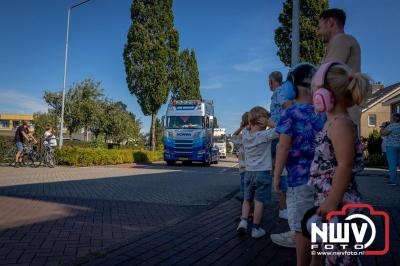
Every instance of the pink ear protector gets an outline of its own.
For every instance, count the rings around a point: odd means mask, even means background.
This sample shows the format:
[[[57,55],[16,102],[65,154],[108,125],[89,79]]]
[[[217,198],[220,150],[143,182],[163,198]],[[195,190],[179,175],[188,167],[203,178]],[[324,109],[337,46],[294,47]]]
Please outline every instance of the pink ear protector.
[[[312,83],[312,87],[317,89],[313,94],[313,101],[314,107],[316,112],[325,112],[330,111],[334,108],[335,102],[334,96],[331,90],[324,88],[325,82],[326,74],[330,67],[337,64],[343,64],[338,62],[329,62],[321,65],[313,78]]]

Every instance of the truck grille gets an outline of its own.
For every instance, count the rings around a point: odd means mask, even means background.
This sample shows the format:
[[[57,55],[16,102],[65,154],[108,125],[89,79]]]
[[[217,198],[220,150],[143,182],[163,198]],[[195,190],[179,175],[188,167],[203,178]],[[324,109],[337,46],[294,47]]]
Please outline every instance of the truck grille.
[[[193,142],[192,140],[181,140],[177,139],[176,141],[175,139],[174,149],[175,153],[179,156],[181,155],[183,156],[187,156],[192,154]]]

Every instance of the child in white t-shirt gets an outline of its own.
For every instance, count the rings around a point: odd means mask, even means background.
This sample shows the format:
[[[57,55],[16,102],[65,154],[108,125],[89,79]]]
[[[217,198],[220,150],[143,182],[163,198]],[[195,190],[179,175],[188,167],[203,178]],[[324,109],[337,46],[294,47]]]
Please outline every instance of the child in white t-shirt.
[[[245,157],[245,165],[246,171],[244,177],[244,201],[242,207],[242,215],[241,220],[237,228],[238,233],[247,233],[248,218],[252,201],[254,204],[254,210],[253,227],[250,235],[255,238],[259,238],[265,235],[265,230],[260,227],[263,211],[264,204],[271,199],[271,187],[272,179],[271,175],[272,165],[271,144],[273,140],[278,138],[278,134],[272,129],[267,129],[270,113],[262,107],[253,107],[249,113],[249,119],[250,131],[243,127],[240,142],[244,146]]]

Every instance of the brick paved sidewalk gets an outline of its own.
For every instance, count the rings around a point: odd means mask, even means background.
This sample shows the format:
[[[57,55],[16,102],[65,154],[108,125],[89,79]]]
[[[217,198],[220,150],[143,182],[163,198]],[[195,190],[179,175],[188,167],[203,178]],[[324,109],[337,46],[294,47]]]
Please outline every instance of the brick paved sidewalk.
[[[239,203],[235,200],[231,199],[194,217],[188,219],[171,228],[136,238],[132,239],[124,244],[113,247],[103,251],[98,257],[90,256],[77,261],[77,265],[231,265],[296,265],[295,250],[293,249],[279,247],[272,243],[269,237],[270,233],[285,232],[288,228],[287,223],[277,217],[278,212],[276,204],[267,205],[264,212],[263,225],[268,234],[260,239],[253,239],[248,236],[240,236],[236,234],[237,221],[240,211]],[[390,252],[384,256],[365,256],[361,258],[364,265],[389,265],[400,265],[400,206],[376,206],[377,208],[388,212],[390,217]],[[370,180],[371,174],[358,178],[364,190],[371,186],[377,186],[372,182],[381,182],[379,174],[374,176],[375,180]],[[375,248],[383,248],[383,238],[379,237],[374,244]],[[375,222],[378,226],[378,235],[383,229],[383,224],[381,220],[375,218]],[[375,195],[377,199],[381,195]],[[366,193],[371,198],[370,194]]]
[[[279,247],[272,243],[268,235],[272,233],[282,232],[288,230],[287,223],[277,217],[277,209],[271,205],[267,206],[263,222],[264,227],[269,234],[261,239],[253,239],[248,236],[240,236],[235,233],[239,209],[237,200],[230,200],[212,209],[185,221],[174,227],[138,238],[132,240],[126,243],[104,251],[101,256],[96,258],[92,256],[78,261],[77,265],[296,265],[295,255],[295,249],[283,248]],[[400,259],[399,209],[393,208],[386,208],[392,218],[391,223],[391,250],[387,255],[378,257],[362,257],[363,265],[399,265]]]
[[[0,226],[0,265],[19,265],[58,265],[62,263],[70,264],[78,257],[84,256],[90,253],[94,253],[111,245],[119,243],[124,240],[147,232],[151,232],[178,222],[182,218],[198,213],[203,207],[165,205],[161,204],[85,199],[51,198],[24,198],[4,197],[0,196],[3,205],[15,211],[2,210],[7,214],[18,219],[6,219],[6,223],[2,222],[3,229]],[[21,214],[25,216],[24,221],[19,218]]]

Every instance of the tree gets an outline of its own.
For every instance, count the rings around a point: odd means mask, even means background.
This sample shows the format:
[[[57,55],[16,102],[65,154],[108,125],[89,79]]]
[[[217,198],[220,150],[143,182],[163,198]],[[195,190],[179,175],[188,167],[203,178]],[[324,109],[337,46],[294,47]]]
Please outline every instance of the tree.
[[[164,128],[162,124],[160,119],[158,118],[156,118],[155,129],[156,127],[156,131],[155,138],[156,146],[159,150],[161,146],[162,147],[163,144]],[[150,134],[149,139],[150,145],[152,142],[152,138]]]
[[[57,118],[54,114],[48,113],[42,113],[38,112],[33,114],[34,135],[37,139],[43,137],[45,131],[48,126],[52,127],[57,130],[57,126],[58,122]]]
[[[103,94],[103,90],[100,87],[100,82],[94,81],[90,79],[86,79],[74,85],[66,92],[64,107],[64,117],[65,127],[68,129],[70,137],[80,129],[84,127],[87,141],[87,134],[89,127],[90,129],[95,122],[96,118],[101,111],[101,103]],[[61,118],[62,92],[53,92],[45,91],[44,99],[49,106],[49,113]]]
[[[78,129],[79,131],[80,122],[77,117],[77,112],[76,108],[72,106],[72,103],[70,90],[68,90],[65,96],[64,111],[64,125],[69,132],[70,138]],[[56,92],[45,91],[44,95],[44,99],[49,106],[49,113],[55,115],[61,121],[62,103],[62,91]]]
[[[179,61],[180,81],[179,86],[173,92],[173,98],[177,100],[188,100],[201,99],[200,86],[199,73],[195,53],[193,49],[190,52],[187,48],[180,53],[179,57]]]
[[[136,144],[141,141],[140,129],[141,125],[141,121],[135,117],[135,115],[127,111],[125,103],[119,102],[115,102],[108,100],[103,103],[104,112],[102,117],[100,117],[100,122],[101,126],[98,132],[104,133],[105,137],[105,141],[111,141],[115,143],[129,142],[133,142]]]
[[[135,95],[144,115],[151,115],[152,119],[151,127],[152,143],[152,150],[155,150],[155,130],[156,116],[161,106],[166,103],[169,92],[177,87],[179,82],[179,72],[178,67],[179,53],[179,36],[177,30],[174,28],[172,6],[172,0],[135,0],[131,7],[131,16],[132,24],[128,32],[123,54],[125,66],[127,84],[130,92]]]
[[[72,105],[71,106],[75,109],[70,112],[74,114],[73,119],[78,120],[79,126],[84,128],[85,134],[85,140],[88,141],[88,131],[95,121],[96,117],[100,114],[101,104],[100,104],[103,95],[103,91],[100,87],[100,82],[94,81],[90,79],[86,79],[81,82],[75,85],[74,86],[71,91],[71,97],[70,97]]]
[[[324,44],[319,39],[317,35],[319,17],[322,12],[328,9],[328,0],[300,0],[300,55],[299,62],[308,62],[316,65],[320,64],[322,58],[324,53]],[[292,0],[286,0],[283,4],[283,10],[279,17],[279,21],[281,24],[275,31],[275,42],[279,49],[277,53],[283,63],[287,66],[291,66],[291,43],[292,21]]]

